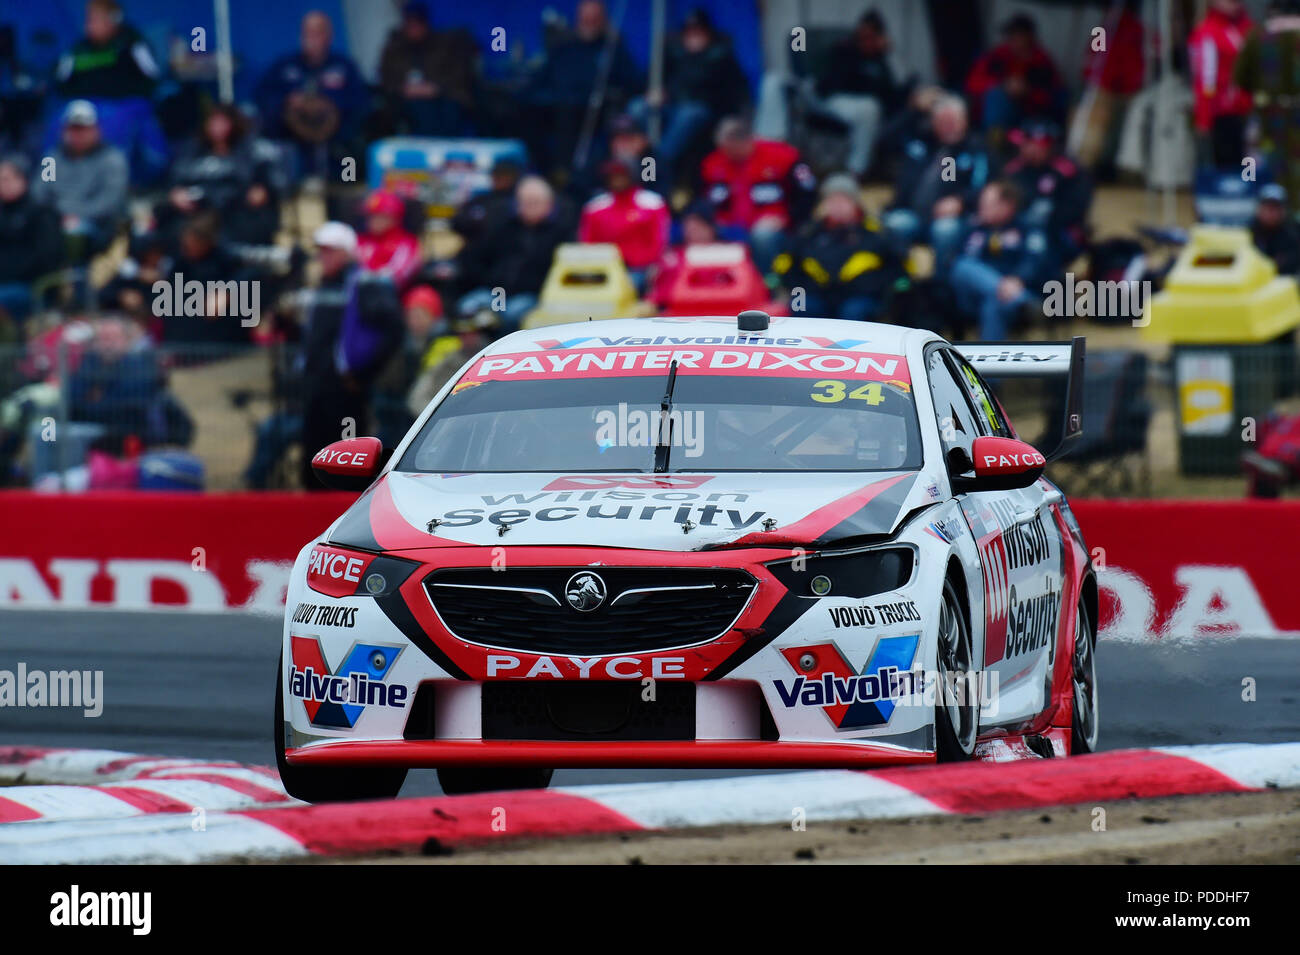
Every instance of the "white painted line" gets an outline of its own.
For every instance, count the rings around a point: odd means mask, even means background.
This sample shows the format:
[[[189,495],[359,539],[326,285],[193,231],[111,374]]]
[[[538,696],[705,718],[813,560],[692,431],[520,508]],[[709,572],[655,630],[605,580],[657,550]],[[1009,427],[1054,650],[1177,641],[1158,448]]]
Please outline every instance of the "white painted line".
[[[1300,787],[1300,742],[1277,744],[1230,744],[1157,747],[1159,751],[1197,761],[1212,768],[1246,786],[1257,788],[1285,788]]]

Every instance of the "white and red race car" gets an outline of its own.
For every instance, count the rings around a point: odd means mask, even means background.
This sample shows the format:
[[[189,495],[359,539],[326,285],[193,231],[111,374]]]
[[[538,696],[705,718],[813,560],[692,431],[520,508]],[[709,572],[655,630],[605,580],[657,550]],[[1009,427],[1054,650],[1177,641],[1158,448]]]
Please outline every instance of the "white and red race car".
[[[452,378],[391,453],[372,438],[345,439],[319,452],[313,464],[325,482],[365,493],[296,559],[288,594],[274,715],[279,771],[289,793],[310,801],[394,797],[410,767],[435,767],[446,792],[547,785],[554,767],[864,767],[976,758],[1051,758],[1094,749],[1097,740],[1096,579],[1081,533],[1060,491],[1041,475],[1048,459],[1019,439],[982,375],[1069,376],[1060,447],[1078,432],[1083,343],[956,346],[920,329],[746,312],[735,318],[609,320],[517,332],[490,345]]]

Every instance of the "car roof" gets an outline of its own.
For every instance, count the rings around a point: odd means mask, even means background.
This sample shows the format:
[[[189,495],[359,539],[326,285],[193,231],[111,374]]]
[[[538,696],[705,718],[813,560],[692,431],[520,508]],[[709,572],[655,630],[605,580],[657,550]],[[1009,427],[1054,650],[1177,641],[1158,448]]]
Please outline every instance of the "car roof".
[[[587,345],[598,339],[677,337],[718,337],[720,344],[737,344],[721,340],[738,334],[756,342],[765,339],[800,339],[804,341],[787,343],[813,348],[827,347],[828,343],[880,354],[906,356],[909,347],[922,340],[941,340],[929,331],[884,324],[798,316],[772,316],[768,330],[760,332],[739,331],[736,316],[702,316],[698,317],[642,317],[568,323],[515,332],[500,339],[487,348],[486,354],[507,354],[538,349]]]

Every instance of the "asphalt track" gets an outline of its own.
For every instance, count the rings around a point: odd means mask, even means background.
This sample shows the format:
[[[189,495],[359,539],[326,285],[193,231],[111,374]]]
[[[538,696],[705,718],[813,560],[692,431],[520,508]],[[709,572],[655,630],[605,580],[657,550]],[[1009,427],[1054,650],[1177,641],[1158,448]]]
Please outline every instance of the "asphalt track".
[[[138,753],[271,764],[270,712],[280,621],[241,613],[205,614],[172,612],[0,611],[0,669],[14,669],[21,660],[30,669],[104,670],[104,709],[97,719],[70,709],[0,708],[0,745],[99,748]],[[1209,638],[1194,642],[1140,644],[1103,640],[1098,653],[1103,749],[1203,743],[1244,742],[1272,743],[1300,740],[1300,644],[1292,639]],[[554,776],[556,785],[679,779],[748,774],[744,771],[671,770],[561,770]],[[433,771],[415,771],[408,777],[403,796],[439,794]],[[1243,700],[1243,680],[1253,678],[1255,701]]]

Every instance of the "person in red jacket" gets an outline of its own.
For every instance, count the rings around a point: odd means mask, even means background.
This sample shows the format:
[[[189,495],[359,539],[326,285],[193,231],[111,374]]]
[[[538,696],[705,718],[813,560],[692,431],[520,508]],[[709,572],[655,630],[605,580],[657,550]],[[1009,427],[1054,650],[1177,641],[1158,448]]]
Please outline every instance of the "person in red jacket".
[[[1194,98],[1194,125],[1204,144],[1206,140],[1215,167],[1239,167],[1242,156],[1245,124],[1252,107],[1251,96],[1233,82],[1234,65],[1253,25],[1242,0],[1212,0],[1206,15],[1189,36],[1189,46]]]
[[[1000,142],[1005,133],[1031,118],[1048,118],[1062,122],[1067,97],[1064,85],[1056,65],[1038,41],[1036,24],[1030,16],[1022,14],[1013,17],[1003,26],[1001,43],[981,56],[972,69],[967,81],[967,91],[983,124]]]
[[[646,287],[648,269],[659,261],[667,249],[671,219],[667,204],[658,193],[638,186],[635,176],[639,168],[620,160],[608,160],[601,169],[607,190],[589,201],[583,208],[579,225],[579,241],[585,243],[611,243],[617,246],[638,293],[643,293]]]
[[[387,275],[399,290],[405,287],[421,264],[421,253],[418,238],[404,228],[403,221],[404,206],[401,199],[392,192],[378,190],[370,195],[365,202],[366,230],[358,239],[358,260],[366,270]]]
[[[739,118],[728,118],[720,122],[715,139],[717,149],[704,158],[701,169],[701,193],[714,209],[715,219],[723,238],[749,241],[755,262],[763,270],[767,270],[791,229],[805,222],[816,200],[816,179],[796,148],[783,142],[756,139],[747,123]]]

